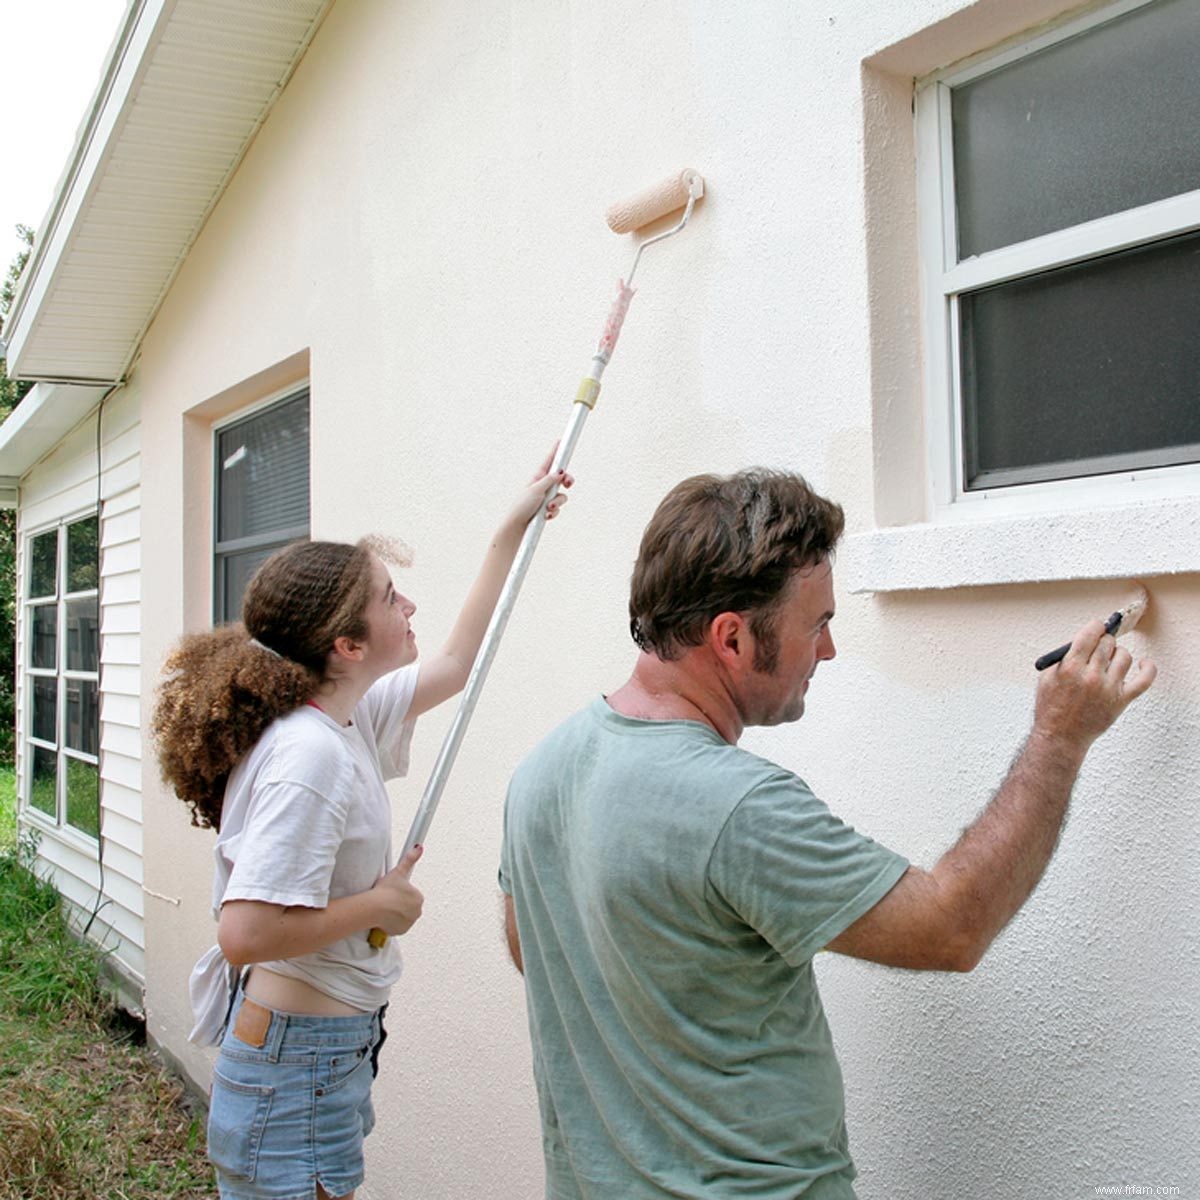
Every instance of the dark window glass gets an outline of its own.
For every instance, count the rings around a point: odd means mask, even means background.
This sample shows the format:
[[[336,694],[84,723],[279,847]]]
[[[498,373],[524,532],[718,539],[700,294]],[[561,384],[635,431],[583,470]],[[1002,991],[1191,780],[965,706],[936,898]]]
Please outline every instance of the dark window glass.
[[[56,668],[57,604],[47,604],[31,608],[31,634],[30,657],[31,667],[52,670]]]
[[[309,519],[309,405],[306,393],[220,431],[218,438],[218,543],[306,526]]]
[[[1197,298],[1200,293],[1200,235],[1191,235],[989,288],[960,298],[965,480],[968,489],[1200,461],[1200,356],[1195,353]]]
[[[92,755],[98,755],[99,707],[98,684],[94,681],[67,679],[63,681],[66,697],[66,722],[64,738],[67,747]]]
[[[960,259],[1200,188],[1200,89],[1196,80],[1200,57],[1200,23],[1195,0],[1161,0],[1050,46],[952,90],[953,145]]]
[[[67,526],[67,586],[65,590],[69,592],[78,592],[97,588],[99,555],[98,540],[98,518],[93,516]]]
[[[30,539],[29,594],[30,598],[55,595],[57,591],[58,531],[53,530]]]
[[[57,819],[56,785],[57,777],[57,752],[37,747],[32,747],[32,766],[30,796],[30,805],[52,818]]]
[[[32,688],[32,703],[31,728],[32,736],[52,744],[57,743],[57,678],[29,677]]]
[[[66,602],[67,670],[95,672],[99,670],[99,606],[98,595]]]
[[[279,547],[273,546],[262,549],[224,556],[222,560],[224,619],[231,621],[240,619],[241,615],[242,600],[246,586],[254,573]]]
[[[100,828],[99,785],[98,766],[68,757],[64,757],[67,791],[67,823],[91,837],[98,838]]]

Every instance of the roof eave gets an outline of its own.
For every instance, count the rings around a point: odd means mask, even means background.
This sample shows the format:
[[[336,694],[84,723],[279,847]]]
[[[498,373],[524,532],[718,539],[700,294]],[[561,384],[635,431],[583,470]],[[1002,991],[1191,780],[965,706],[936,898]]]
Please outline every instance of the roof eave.
[[[155,43],[178,0],[130,0],[121,26],[110,49],[98,85],[49,208],[38,231],[5,324],[4,335],[8,375],[12,379],[58,382],[64,377],[22,373],[22,359],[35,325],[36,316],[52,285],[98,175],[112,148],[112,135],[124,120],[137,80],[145,68],[147,51]],[[119,383],[124,370],[71,379],[86,385]]]
[[[35,385],[0,427],[0,488],[24,475],[49,452],[96,407],[111,389],[110,385],[84,386],[40,382]]]

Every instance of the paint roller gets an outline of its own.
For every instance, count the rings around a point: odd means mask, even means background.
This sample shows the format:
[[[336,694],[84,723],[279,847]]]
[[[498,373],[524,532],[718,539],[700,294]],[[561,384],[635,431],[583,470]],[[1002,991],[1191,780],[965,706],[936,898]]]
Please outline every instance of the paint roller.
[[[1105,632],[1116,637],[1132,631],[1144,615],[1149,603],[1149,596],[1145,587],[1137,583],[1134,598],[1123,607],[1113,612],[1105,621]],[[1035,670],[1042,671],[1062,661],[1071,648],[1072,643],[1068,642],[1041,656],[1035,662]]]
[[[672,228],[644,240],[640,245],[627,279],[621,280],[590,367],[581,382],[573,400],[570,416],[549,471],[566,470],[585,422],[599,395],[601,377],[614,351],[634,292],[632,284],[645,249],[681,231],[688,223],[696,201],[704,196],[704,180],[697,171],[687,168],[610,207],[605,217],[612,231],[621,234],[635,232],[683,208],[682,218]],[[547,507],[558,491],[553,488],[527,526],[470,673],[455,716],[446,735],[401,853],[406,854],[414,845],[423,844],[504,631],[544,528]],[[386,943],[387,934],[377,927],[368,934],[371,945],[378,949]]]

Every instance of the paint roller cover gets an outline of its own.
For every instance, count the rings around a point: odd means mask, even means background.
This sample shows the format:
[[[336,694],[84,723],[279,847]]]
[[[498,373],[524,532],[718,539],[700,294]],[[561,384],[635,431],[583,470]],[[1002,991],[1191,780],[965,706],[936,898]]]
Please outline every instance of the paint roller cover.
[[[703,179],[697,172],[688,168],[631,197],[613,204],[606,213],[606,221],[614,233],[623,234],[640,228],[665,215],[685,206],[689,198],[691,188],[695,185],[697,198],[703,195]]]

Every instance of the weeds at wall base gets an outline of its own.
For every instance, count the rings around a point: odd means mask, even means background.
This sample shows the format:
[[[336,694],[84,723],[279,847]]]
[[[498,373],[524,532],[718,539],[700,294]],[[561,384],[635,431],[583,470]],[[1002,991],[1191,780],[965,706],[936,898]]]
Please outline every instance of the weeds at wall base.
[[[0,1200],[200,1200],[214,1195],[211,1170],[204,1158],[203,1116],[186,1103],[183,1085],[141,1046],[144,1036],[139,1024],[120,1013],[98,981],[104,952],[70,932],[57,891],[32,870],[36,846],[29,838],[0,844]]]

